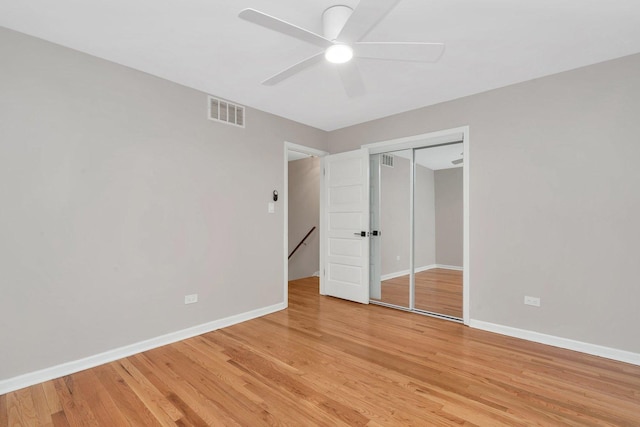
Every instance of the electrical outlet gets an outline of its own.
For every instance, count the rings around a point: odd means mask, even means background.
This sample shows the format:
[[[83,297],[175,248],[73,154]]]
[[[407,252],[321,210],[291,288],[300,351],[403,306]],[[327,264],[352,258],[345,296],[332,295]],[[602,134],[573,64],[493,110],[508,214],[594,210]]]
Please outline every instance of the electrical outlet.
[[[189,295],[186,295],[184,298],[184,304],[188,304],[197,303],[198,301],[198,294],[193,294]]]
[[[533,306],[540,307],[541,302],[539,297],[524,296],[524,304],[527,305]]]
[[[400,261],[400,255],[397,255],[396,260],[399,261]]]

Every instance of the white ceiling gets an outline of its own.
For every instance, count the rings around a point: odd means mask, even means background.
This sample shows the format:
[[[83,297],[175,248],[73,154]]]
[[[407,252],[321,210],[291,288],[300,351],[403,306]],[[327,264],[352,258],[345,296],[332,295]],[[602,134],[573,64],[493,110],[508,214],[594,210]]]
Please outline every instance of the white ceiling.
[[[252,7],[321,34],[321,12],[336,2],[356,7],[358,0],[206,0],[109,0],[0,0],[0,25],[63,45],[221,97],[325,130],[331,130],[586,65],[640,52],[640,1],[636,0],[403,0],[366,36],[365,41],[416,41],[445,42],[446,50],[440,61],[434,64],[408,63],[357,59],[367,92],[359,98],[347,98],[333,64],[321,63],[275,86],[261,86],[261,81],[289,66],[318,52],[319,48],[252,24],[236,17],[241,9]]]
[[[303,159],[311,157],[314,157],[310,155],[305,153],[304,153],[292,150],[288,150],[288,160],[289,162]]]
[[[434,171],[437,170],[447,169],[463,167],[463,164],[455,165],[451,163],[453,160],[457,160],[463,158],[463,143],[455,144],[434,147],[430,147],[416,150],[416,163]]]

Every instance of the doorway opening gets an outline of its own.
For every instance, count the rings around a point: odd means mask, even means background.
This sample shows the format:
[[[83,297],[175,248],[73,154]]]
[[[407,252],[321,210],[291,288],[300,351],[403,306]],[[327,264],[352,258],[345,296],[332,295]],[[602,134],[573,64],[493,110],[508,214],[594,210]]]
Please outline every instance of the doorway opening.
[[[322,157],[328,153],[323,151],[285,141],[284,148],[285,166],[284,175],[285,179],[284,188],[284,293],[285,303],[288,303],[288,281],[319,275],[320,267],[320,198],[322,162]]]

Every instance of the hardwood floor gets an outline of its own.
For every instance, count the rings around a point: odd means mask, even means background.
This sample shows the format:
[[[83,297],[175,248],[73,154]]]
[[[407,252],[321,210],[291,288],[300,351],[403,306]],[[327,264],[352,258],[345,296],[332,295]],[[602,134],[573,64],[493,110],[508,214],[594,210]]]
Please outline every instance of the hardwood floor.
[[[416,290],[415,301],[415,308],[462,319],[462,309],[463,298],[462,277],[462,271],[436,268],[421,272],[415,273],[415,286]],[[409,302],[409,295],[410,275],[406,275],[384,281],[381,285],[381,297],[380,301],[408,308]]]
[[[285,425],[368,426],[443,426],[447,425],[512,426],[538,425],[549,426],[581,425],[640,426],[640,367],[471,329],[460,324],[372,305],[361,305],[318,295],[317,279],[309,278],[290,283],[290,307],[286,310],[48,382],[0,396],[0,426],[35,425],[62,426],[101,425],[105,426],[206,425],[235,426]]]

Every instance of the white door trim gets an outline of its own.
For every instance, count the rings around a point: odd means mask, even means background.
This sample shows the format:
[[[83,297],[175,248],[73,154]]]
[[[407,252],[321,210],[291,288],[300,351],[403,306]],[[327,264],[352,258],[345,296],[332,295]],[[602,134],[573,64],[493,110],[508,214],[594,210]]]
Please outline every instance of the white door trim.
[[[330,153],[328,152],[286,141],[284,141],[284,174],[283,203],[284,212],[283,217],[284,222],[283,252],[284,302],[285,307],[288,307],[288,248],[288,197],[289,199],[288,188],[289,181],[288,176],[288,154],[289,150],[298,152],[321,158],[321,174],[324,162],[322,158]],[[323,187],[323,179],[320,179],[320,196],[322,201]],[[321,254],[323,245],[322,238],[320,234],[320,248]],[[322,254],[320,256],[320,269],[322,266]],[[320,215],[320,225],[322,225],[322,216]]]
[[[469,148],[469,125],[455,128],[384,141],[366,144],[362,145],[362,148],[368,150],[369,155],[392,151],[424,147],[463,140],[463,156],[464,160],[463,175],[463,228],[463,323],[469,326],[470,318],[470,267],[469,256],[470,252],[469,247],[469,198],[470,159]]]

